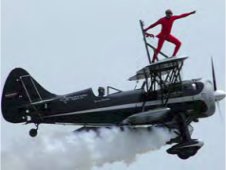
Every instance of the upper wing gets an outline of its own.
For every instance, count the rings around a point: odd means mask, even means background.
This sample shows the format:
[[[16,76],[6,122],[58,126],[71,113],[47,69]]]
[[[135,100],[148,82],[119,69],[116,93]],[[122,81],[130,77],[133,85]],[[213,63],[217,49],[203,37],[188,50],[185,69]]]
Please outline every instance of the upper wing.
[[[137,71],[136,75],[133,76],[129,78],[129,81],[138,80],[148,78],[150,77],[152,73],[161,72],[162,75],[170,71],[176,67],[177,67],[183,63],[188,57],[183,57],[177,58],[173,57],[175,58],[170,58],[159,61],[155,63],[153,63],[141,69],[142,70]]]

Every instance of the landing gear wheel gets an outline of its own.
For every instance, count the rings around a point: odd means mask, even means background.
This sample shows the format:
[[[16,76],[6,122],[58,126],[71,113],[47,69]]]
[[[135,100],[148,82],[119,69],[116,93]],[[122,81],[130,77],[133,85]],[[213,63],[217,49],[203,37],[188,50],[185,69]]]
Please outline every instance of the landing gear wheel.
[[[190,156],[194,156],[198,151],[200,148],[199,147],[195,147],[188,150]]]
[[[184,159],[188,159],[189,157],[193,156],[197,153],[198,149],[196,148],[192,148],[194,149],[191,149],[187,151],[181,152],[177,154],[179,158]]]
[[[36,137],[38,132],[37,133],[37,129],[32,129],[29,131],[29,135],[32,137]]]
[[[191,156],[185,153],[179,153],[177,154],[179,158],[183,159],[187,159]]]

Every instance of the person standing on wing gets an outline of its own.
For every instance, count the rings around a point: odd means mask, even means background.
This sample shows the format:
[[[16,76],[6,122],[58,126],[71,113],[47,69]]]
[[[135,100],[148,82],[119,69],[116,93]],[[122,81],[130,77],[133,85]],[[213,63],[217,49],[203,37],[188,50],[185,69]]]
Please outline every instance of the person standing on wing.
[[[166,16],[160,19],[156,22],[145,29],[144,29],[146,37],[150,37],[154,38],[154,35],[152,34],[147,33],[148,30],[160,24],[162,27],[161,31],[157,36],[158,39],[159,37],[158,45],[154,53],[153,57],[152,62],[155,62],[156,59],[158,62],[158,58],[157,56],[161,49],[165,40],[170,42],[174,44],[176,46],[173,53],[173,57],[176,56],[177,53],[181,45],[181,43],[177,38],[170,34],[171,33],[172,25],[173,27],[173,22],[178,19],[183,18],[196,13],[196,11],[179,15],[174,15],[173,17],[173,12],[169,9],[165,11]]]

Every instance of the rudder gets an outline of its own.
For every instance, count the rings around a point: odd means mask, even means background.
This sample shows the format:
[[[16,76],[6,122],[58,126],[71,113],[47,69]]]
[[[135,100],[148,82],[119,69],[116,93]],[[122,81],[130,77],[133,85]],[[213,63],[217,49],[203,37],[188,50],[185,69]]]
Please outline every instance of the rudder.
[[[10,72],[7,78],[3,89],[2,98],[2,113],[4,118],[8,121],[14,123],[19,123],[27,121],[26,117],[26,113],[22,106],[25,106],[35,102],[41,102],[41,101],[55,97],[56,95],[51,93],[46,90],[36,81],[32,78],[28,72],[21,68],[16,68]]]

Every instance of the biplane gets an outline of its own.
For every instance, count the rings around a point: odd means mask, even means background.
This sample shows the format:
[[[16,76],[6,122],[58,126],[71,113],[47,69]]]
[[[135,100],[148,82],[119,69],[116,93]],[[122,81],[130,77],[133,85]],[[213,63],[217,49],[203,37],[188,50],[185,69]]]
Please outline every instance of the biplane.
[[[46,124],[68,123],[83,126],[78,131],[86,131],[91,129],[96,131],[100,128],[105,127],[109,128],[117,126],[122,129],[126,127],[135,128],[147,127],[148,130],[153,126],[157,126],[166,127],[170,130],[176,130],[177,137],[167,142],[167,144],[176,144],[166,151],[170,154],[175,154],[182,159],[186,159],[196,154],[199,149],[203,146],[203,142],[191,138],[191,122],[198,122],[199,119],[206,118],[214,114],[215,110],[215,102],[222,100],[225,96],[225,92],[217,90],[213,62],[212,63],[213,84],[209,81],[203,81],[200,79],[186,80],[182,80],[181,73],[184,63],[188,57],[174,58],[169,58],[164,54],[167,58],[155,63],[150,63],[143,68],[137,71],[135,75],[129,78],[129,81],[143,81],[142,87],[127,91],[122,91],[112,87],[108,87],[107,94],[105,94],[105,89],[100,87],[98,97],[94,94],[91,88],[76,92],[64,95],[57,95],[49,92],[42,87],[28,72],[21,68],[16,68],[10,72],[5,83],[2,95],[2,113],[5,120],[12,123],[32,123],[37,127],[30,130],[29,134],[33,137],[37,135],[39,124]],[[149,52],[150,47],[155,50],[147,41],[143,31],[143,23],[140,22],[148,57],[150,57]],[[109,89],[114,89],[116,93],[109,93]]]

